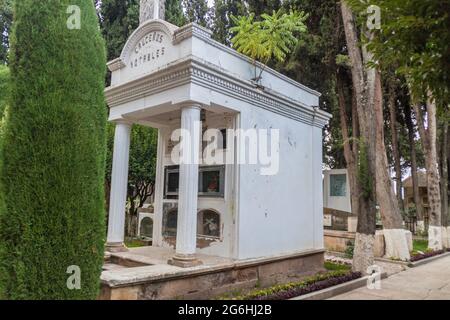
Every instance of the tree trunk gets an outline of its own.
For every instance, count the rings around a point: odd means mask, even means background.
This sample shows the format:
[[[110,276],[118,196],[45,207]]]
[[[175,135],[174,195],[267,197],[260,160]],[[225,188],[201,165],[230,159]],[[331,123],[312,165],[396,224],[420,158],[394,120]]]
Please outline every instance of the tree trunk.
[[[448,225],[448,220],[449,216],[448,207],[448,154],[449,132],[448,127],[447,114],[444,114],[444,120],[442,126],[442,131],[441,136],[442,142],[440,143],[441,147],[440,157],[441,181],[441,209],[442,211],[441,216],[442,226],[444,227],[443,231],[444,235],[443,243],[444,247],[449,248],[450,246],[450,235]]]
[[[375,135],[373,127],[368,124],[374,121],[373,112],[368,106],[368,102],[363,68],[362,55],[358,42],[356,26],[352,12],[345,1],[341,1],[341,10],[347,45],[349,55],[352,65],[351,70],[358,117],[362,139],[361,143],[363,152],[361,152],[358,178],[359,178],[358,184],[360,187],[360,208],[358,216],[358,222],[353,261],[353,270],[364,273],[368,273],[368,268],[373,265],[374,259],[375,224],[376,210],[374,195],[374,185],[370,178],[375,176],[375,144],[370,142]]]
[[[384,234],[386,246],[386,252],[390,258],[397,258],[408,261],[410,257],[405,231],[402,227],[402,220],[394,194],[388,173],[387,157],[384,143],[381,82],[380,74],[375,69],[364,67],[368,62],[372,61],[373,55],[367,51],[364,45],[361,51],[358,41],[356,27],[353,15],[346,2],[341,0],[341,8],[348,50],[351,63],[353,85],[355,90],[357,107],[362,140],[365,149],[364,156],[360,160],[360,174],[364,177],[361,188],[368,206],[370,206],[367,218],[362,221],[358,221],[358,231],[365,235],[360,244],[356,240],[355,251],[359,245],[365,250],[369,249],[367,244],[369,237],[374,241],[376,208],[375,196],[380,197],[379,201],[382,216],[385,227]],[[361,225],[365,223],[373,223],[373,226]],[[361,172],[362,163],[366,172]],[[379,118],[381,110],[381,126]]]
[[[385,253],[386,257],[404,260],[410,260],[410,255],[409,248],[403,226],[403,220],[399,210],[398,203],[394,190],[389,172],[389,168],[384,139],[384,124],[381,76],[378,71],[375,76],[374,102],[376,133],[375,139],[376,141],[376,188],[377,202],[380,208],[383,225],[383,232],[385,240]]]
[[[404,204],[402,197],[402,181],[401,162],[399,149],[398,132],[398,128],[396,116],[396,95],[394,83],[390,83],[389,88],[389,103],[390,125],[391,131],[392,149],[394,161],[395,176],[396,182],[396,194],[399,207],[400,211],[403,212],[405,211]]]
[[[416,150],[415,132],[414,127],[411,116],[412,112],[411,108],[408,103],[405,107],[405,119],[408,130],[408,135],[410,147],[411,169],[411,173],[413,188],[413,193],[414,201],[416,208],[416,215],[418,223],[419,231],[423,232],[424,224],[424,219],[423,208],[419,193],[419,185],[418,176],[417,159]]]
[[[360,207],[359,202],[359,197],[360,193],[357,178],[358,171],[357,164],[358,159],[357,146],[357,142],[354,140],[358,139],[358,128],[356,109],[352,105],[352,122],[353,142],[350,142],[350,138],[348,128],[347,113],[346,109],[347,107],[345,99],[344,88],[343,81],[339,75],[337,75],[337,86],[339,106],[340,116],[340,123],[343,140],[344,156],[346,161],[351,195],[351,200],[352,214],[358,216]]]
[[[429,208],[429,218],[428,245],[431,250],[439,250],[443,249],[443,231],[441,217],[441,204],[440,181],[439,172],[437,162],[437,151],[436,147],[437,139],[437,126],[436,105],[431,93],[428,93],[427,110],[427,120],[428,128],[425,130],[425,124],[419,105],[414,104],[414,108],[418,122],[419,132],[424,145],[425,157],[425,162],[427,173],[427,184]]]

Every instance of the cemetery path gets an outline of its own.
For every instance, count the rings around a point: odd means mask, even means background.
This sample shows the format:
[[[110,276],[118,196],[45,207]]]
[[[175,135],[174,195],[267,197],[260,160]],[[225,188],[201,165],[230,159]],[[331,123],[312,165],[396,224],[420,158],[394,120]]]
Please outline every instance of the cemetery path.
[[[371,290],[365,287],[354,290],[332,298],[329,300],[450,300],[450,256],[446,256],[424,265],[409,269],[391,276],[381,281],[381,289],[377,290]]]

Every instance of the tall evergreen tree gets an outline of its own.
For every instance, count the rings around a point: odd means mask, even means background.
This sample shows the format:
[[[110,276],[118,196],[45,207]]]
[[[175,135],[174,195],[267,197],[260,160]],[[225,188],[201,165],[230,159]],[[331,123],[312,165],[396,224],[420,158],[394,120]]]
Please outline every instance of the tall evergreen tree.
[[[229,45],[231,44],[231,34],[229,30],[233,25],[232,21],[231,16],[243,16],[247,14],[246,5],[240,0],[216,0],[214,6],[213,29],[213,38],[218,41],[224,44]]]
[[[3,194],[0,210],[0,297],[10,299],[95,299],[99,292],[105,237],[105,225],[103,184],[105,165],[105,137],[106,111],[104,98],[105,54],[104,43],[99,32],[97,17],[92,0],[15,0],[15,17],[11,45],[11,101],[4,129],[0,184]]]
[[[256,18],[260,16],[264,13],[272,14],[273,11],[277,11],[282,5],[282,1],[280,0],[246,0],[248,7],[249,12],[254,13]]]
[[[121,52],[126,41],[131,34],[137,27],[139,24],[139,0],[102,0],[100,8],[101,22],[101,28],[103,36],[106,42],[107,50],[107,57],[109,61],[120,56]]]
[[[194,22],[206,28],[209,24],[209,14],[210,16],[207,0],[182,0],[182,3],[185,10],[186,16],[188,22]]]
[[[180,27],[184,25],[186,22],[186,18],[184,14],[181,2],[181,0],[166,0],[165,7],[165,20],[168,22]]]

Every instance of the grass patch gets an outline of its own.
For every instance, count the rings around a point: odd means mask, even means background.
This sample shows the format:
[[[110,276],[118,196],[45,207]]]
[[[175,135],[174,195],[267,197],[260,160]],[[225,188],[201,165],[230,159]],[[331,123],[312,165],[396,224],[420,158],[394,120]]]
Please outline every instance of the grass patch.
[[[126,247],[130,248],[134,248],[148,246],[143,241],[135,239],[131,239],[133,240],[129,240],[125,241],[125,243]]]
[[[428,250],[428,241],[426,240],[413,240],[413,253],[418,253],[419,251],[423,252],[427,252]]]
[[[351,266],[349,265],[342,264],[329,261],[326,261],[324,265],[325,269],[329,271],[343,271],[341,270],[349,271],[351,268]]]

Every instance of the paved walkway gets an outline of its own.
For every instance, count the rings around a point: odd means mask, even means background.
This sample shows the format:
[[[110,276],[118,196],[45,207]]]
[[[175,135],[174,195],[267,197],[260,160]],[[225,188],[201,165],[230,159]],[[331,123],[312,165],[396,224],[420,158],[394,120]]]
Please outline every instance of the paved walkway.
[[[333,298],[330,300],[450,300],[450,255],[424,265],[409,269],[391,276],[381,281],[381,289],[377,290],[371,290],[365,287],[351,291]]]

